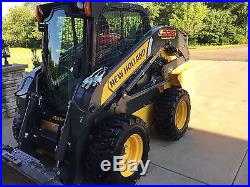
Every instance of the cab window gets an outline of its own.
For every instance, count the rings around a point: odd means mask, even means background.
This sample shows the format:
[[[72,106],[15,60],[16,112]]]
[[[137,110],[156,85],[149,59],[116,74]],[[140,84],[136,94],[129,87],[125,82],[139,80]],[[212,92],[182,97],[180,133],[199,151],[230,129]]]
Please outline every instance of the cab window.
[[[133,46],[139,42],[139,41],[147,31],[146,27],[145,27],[142,14],[139,12],[127,10],[107,10],[99,17],[97,25],[97,47],[96,51],[97,57],[96,61],[98,66],[103,66],[112,67],[119,63],[122,58],[127,55]]]

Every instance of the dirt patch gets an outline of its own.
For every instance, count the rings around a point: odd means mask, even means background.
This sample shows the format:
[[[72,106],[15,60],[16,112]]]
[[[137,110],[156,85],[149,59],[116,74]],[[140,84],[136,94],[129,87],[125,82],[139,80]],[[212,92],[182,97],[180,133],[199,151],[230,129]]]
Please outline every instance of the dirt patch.
[[[202,50],[196,49],[198,50],[190,50],[190,59],[193,60],[207,60],[226,61],[248,61],[248,47],[246,46],[242,47],[233,48],[221,49],[216,49]]]

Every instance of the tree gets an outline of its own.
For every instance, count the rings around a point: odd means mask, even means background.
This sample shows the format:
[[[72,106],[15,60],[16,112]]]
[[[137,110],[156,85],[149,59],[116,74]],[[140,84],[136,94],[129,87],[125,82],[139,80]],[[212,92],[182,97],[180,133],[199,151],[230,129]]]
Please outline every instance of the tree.
[[[207,6],[203,3],[199,3],[195,2],[196,3],[173,3],[172,6],[172,14],[169,21],[171,26],[173,26],[177,28],[186,33],[189,37],[194,38],[205,26],[204,20],[208,11],[208,10]]]
[[[235,43],[234,38],[235,38],[235,34],[237,34],[235,26],[233,24],[237,16],[233,16],[229,10],[221,10],[211,9],[208,13],[204,20],[206,24],[204,28],[200,33],[198,37],[198,41],[199,43],[212,44],[220,44],[220,45],[224,44]]]
[[[246,2],[241,2],[233,3],[229,2],[227,3],[207,3],[207,6],[213,9],[220,10],[226,10],[230,11],[233,16],[235,16],[234,25],[240,29],[237,31],[243,35],[247,36],[248,22],[248,3]]]
[[[25,2],[24,5],[26,7],[32,12],[34,12],[37,6],[42,4],[46,4],[47,3],[37,2]]]
[[[3,37],[11,46],[20,47],[38,47],[41,42],[41,34],[38,30],[35,15],[31,8],[31,4],[27,6],[27,3],[23,4],[24,5],[14,7],[9,9],[9,13],[3,18]]]
[[[244,2],[244,3],[189,3],[161,3],[157,2],[155,3],[136,3],[141,5],[145,8],[149,8],[150,10],[151,25],[170,25],[175,27],[187,33],[190,38],[192,43],[209,44],[213,43],[214,44],[230,43],[234,44],[239,43],[247,43],[248,25],[248,3]]]
[[[150,9],[149,10],[149,15],[151,23],[151,25],[155,25],[156,20],[159,18],[159,13],[160,15],[161,10],[163,7],[161,3],[146,2],[143,2],[139,3],[135,3],[141,5],[142,7]]]

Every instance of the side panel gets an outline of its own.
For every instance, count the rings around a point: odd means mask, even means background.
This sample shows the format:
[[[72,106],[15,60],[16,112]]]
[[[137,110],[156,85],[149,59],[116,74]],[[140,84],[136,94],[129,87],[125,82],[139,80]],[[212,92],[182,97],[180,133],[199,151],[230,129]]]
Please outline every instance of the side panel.
[[[150,104],[133,113],[133,115],[134,115],[140,118],[145,122],[146,122],[147,125],[150,126],[152,125],[152,118],[153,110],[152,112],[153,108],[153,104]]]
[[[191,71],[189,71],[191,67],[191,66],[188,62],[186,63],[185,63],[180,66],[171,72],[171,74],[169,74],[169,76],[171,80],[170,84],[172,85],[170,86],[175,86],[184,88],[185,90],[186,86],[187,88],[188,82],[191,78],[192,74],[188,73]]]

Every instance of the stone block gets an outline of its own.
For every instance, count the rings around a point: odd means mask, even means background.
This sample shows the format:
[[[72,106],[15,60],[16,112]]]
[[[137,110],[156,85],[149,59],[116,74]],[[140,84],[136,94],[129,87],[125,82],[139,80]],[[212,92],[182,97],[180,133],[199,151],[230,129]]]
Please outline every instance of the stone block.
[[[13,117],[15,113],[16,103],[16,99],[15,95],[14,95],[18,88],[22,80],[25,75],[25,68],[27,68],[29,66],[25,64],[12,64],[14,65],[6,66],[2,66],[2,113],[4,117]]]

